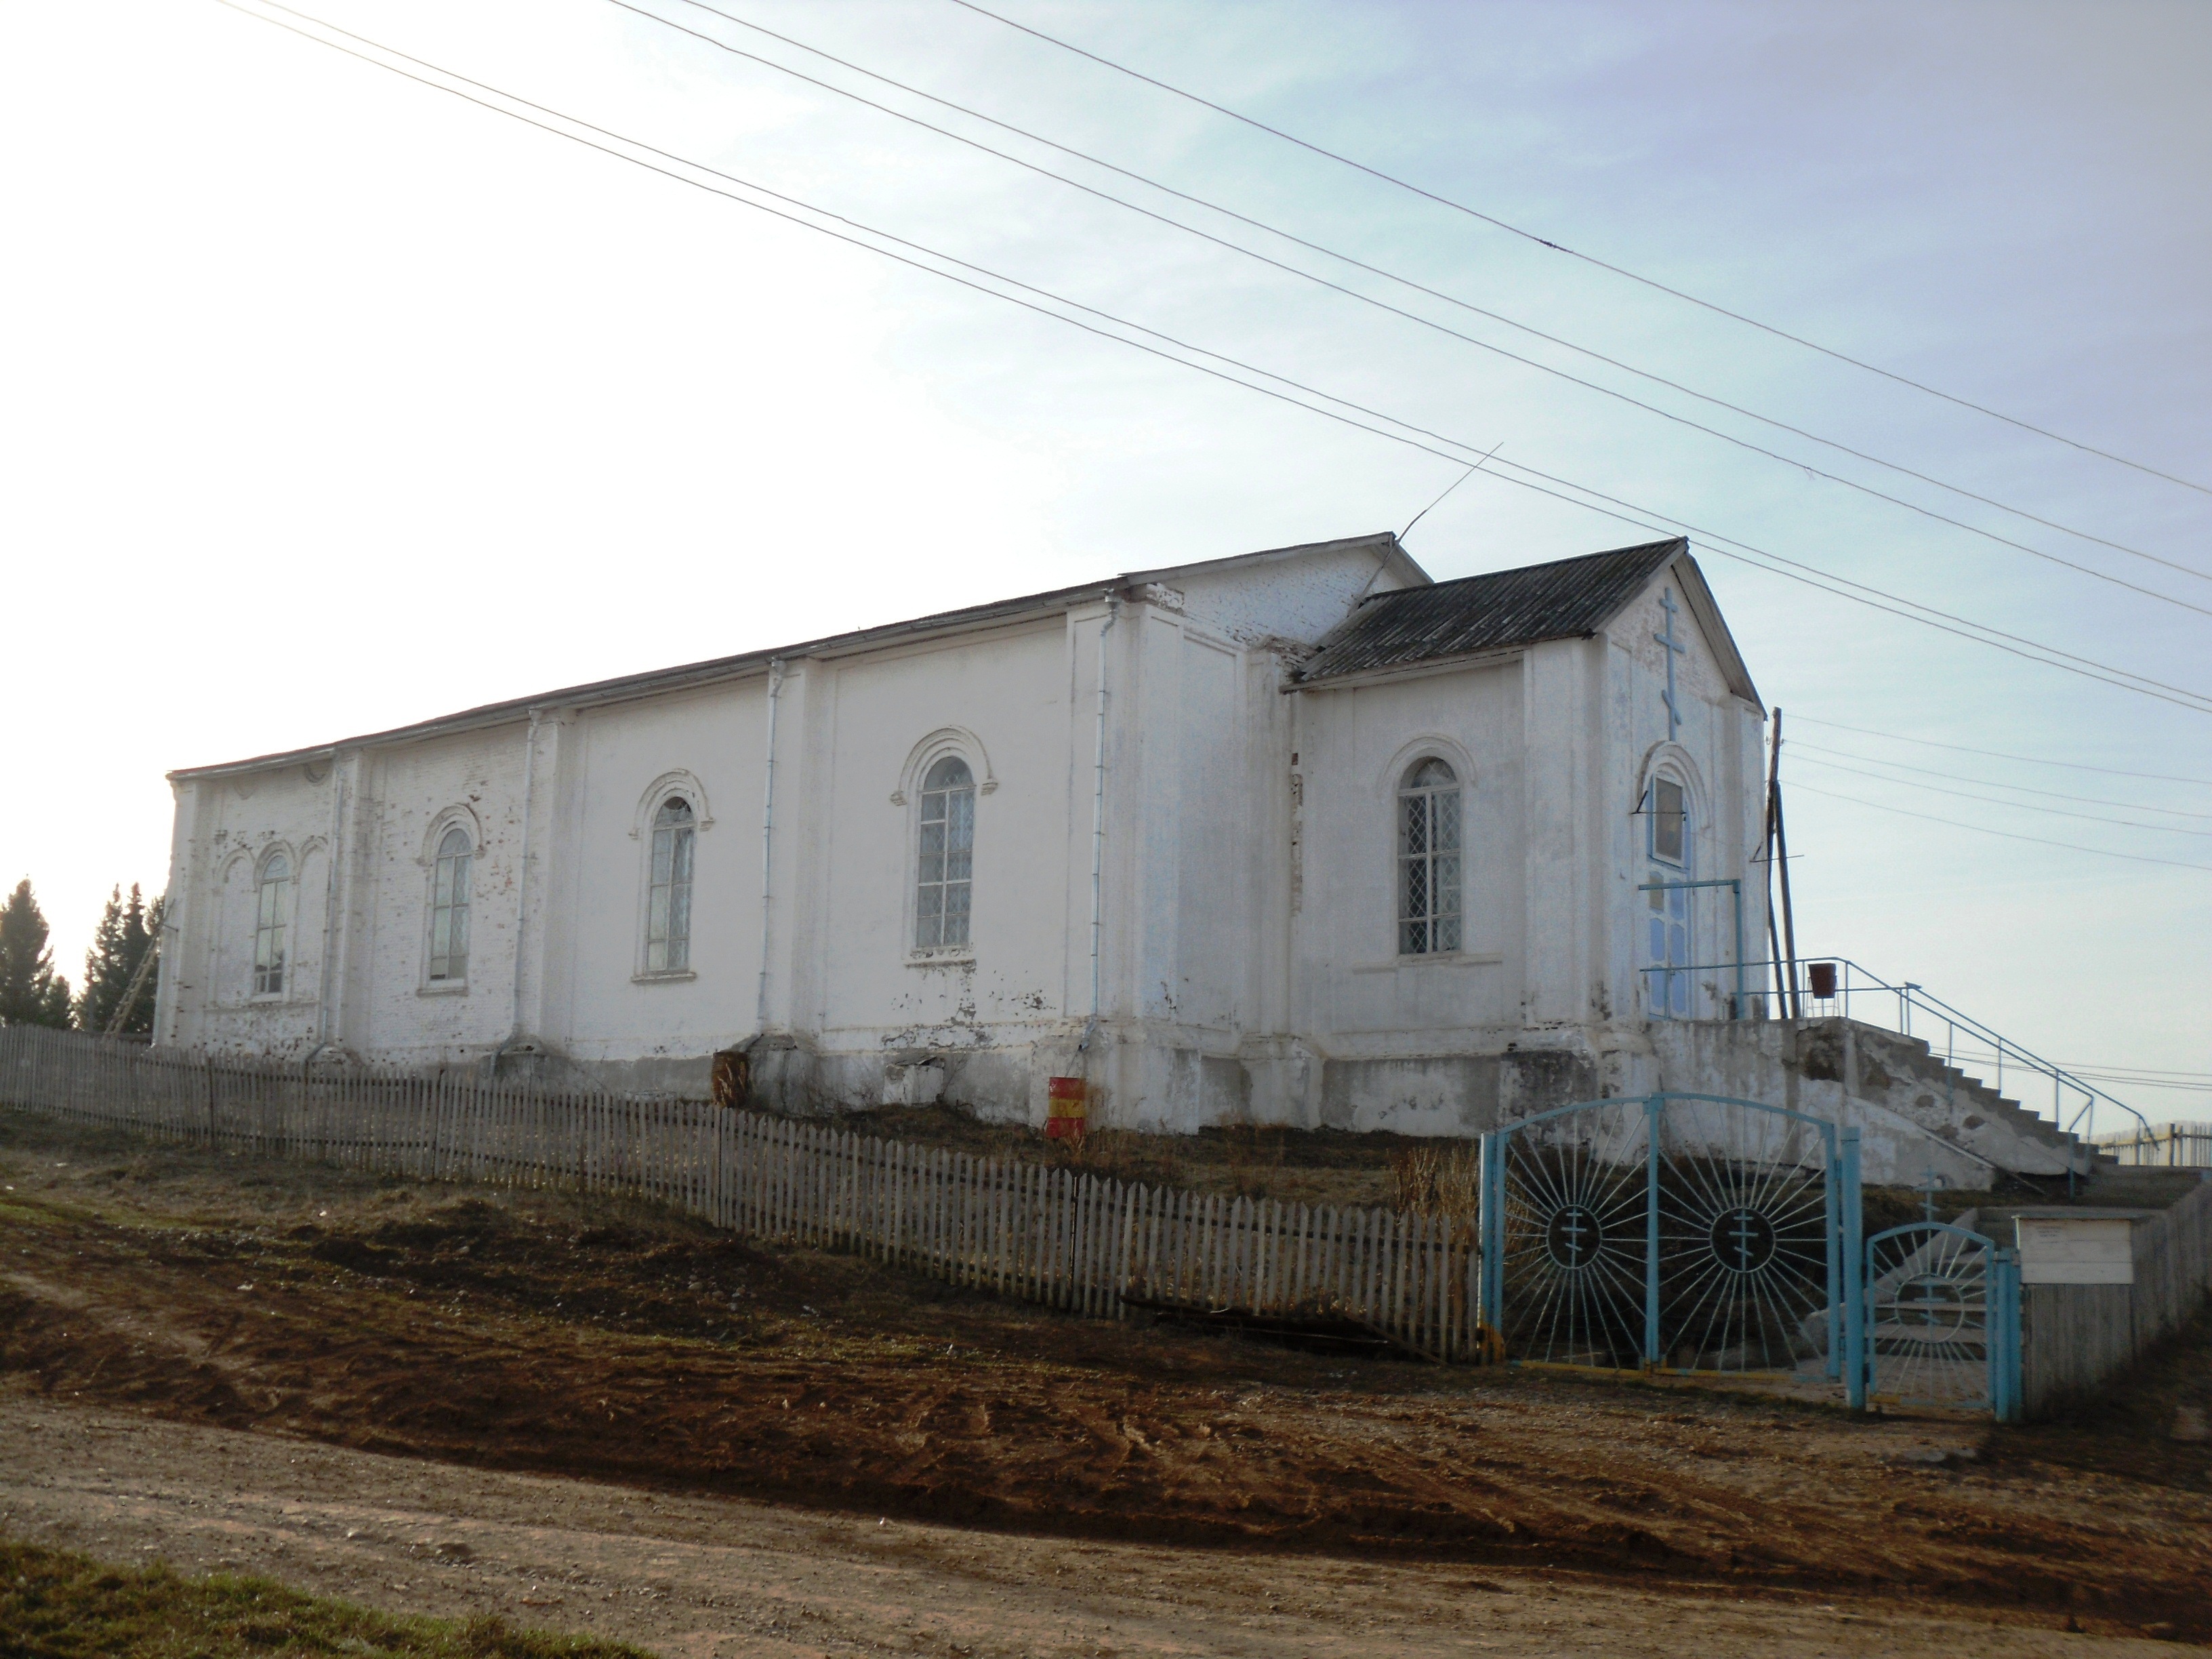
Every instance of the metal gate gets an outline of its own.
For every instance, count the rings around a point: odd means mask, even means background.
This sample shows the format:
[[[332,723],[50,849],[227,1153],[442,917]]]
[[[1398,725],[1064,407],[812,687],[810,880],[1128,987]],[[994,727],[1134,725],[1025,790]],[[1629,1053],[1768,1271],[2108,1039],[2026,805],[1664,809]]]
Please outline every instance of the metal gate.
[[[1866,1242],[1865,1351],[1868,1397],[1883,1403],[1989,1411],[2002,1422],[2019,1416],[2021,1343],[2019,1267],[2016,1255],[1980,1233],[1931,1219],[1877,1232]]]
[[[1857,1276],[1861,1262],[1857,1132],[1761,1102],[1702,1094],[1657,1093],[1647,1097],[1583,1103],[1544,1112],[1483,1137],[1481,1306],[1510,1358],[1522,1363],[1744,1375],[1778,1373],[1846,1382],[1860,1376]]]

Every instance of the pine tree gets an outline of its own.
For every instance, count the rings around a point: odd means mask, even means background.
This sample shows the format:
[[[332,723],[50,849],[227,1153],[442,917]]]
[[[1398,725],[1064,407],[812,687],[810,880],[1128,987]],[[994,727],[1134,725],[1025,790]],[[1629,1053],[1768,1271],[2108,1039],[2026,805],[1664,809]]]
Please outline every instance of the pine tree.
[[[70,1024],[70,995],[67,980],[54,974],[47,942],[49,929],[35,900],[29,880],[24,878],[0,908],[0,1024],[25,1024],[65,1028]]]
[[[76,1003],[76,1020],[81,1030],[106,1032],[149,951],[157,951],[161,901],[146,907],[139,886],[135,883],[126,902],[118,887],[112,890],[87,959],[82,989]],[[151,1030],[155,988],[154,974],[150,969],[133,999],[130,1013],[118,1029],[125,1033],[144,1033]]]

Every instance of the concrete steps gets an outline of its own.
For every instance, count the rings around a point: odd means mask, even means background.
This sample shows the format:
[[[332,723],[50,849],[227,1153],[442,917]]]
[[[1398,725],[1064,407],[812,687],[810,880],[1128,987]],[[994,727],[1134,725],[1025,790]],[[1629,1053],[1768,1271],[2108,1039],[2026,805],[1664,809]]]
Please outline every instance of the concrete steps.
[[[1887,1073],[1891,1085],[1904,1081],[1923,1121],[1931,1116],[1943,1121],[1936,1132],[1962,1140],[1988,1123],[2002,1127],[2010,1139],[2049,1149],[2063,1169],[2069,1165],[2086,1176],[2100,1158],[2087,1141],[1935,1054],[1928,1041],[1853,1022],[1853,1033],[1863,1068],[1869,1057]]]

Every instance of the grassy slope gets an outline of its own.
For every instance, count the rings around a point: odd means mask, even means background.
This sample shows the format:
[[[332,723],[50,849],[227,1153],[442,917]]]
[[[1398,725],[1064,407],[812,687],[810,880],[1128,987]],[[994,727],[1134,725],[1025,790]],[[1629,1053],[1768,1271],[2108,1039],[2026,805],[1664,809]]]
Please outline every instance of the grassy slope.
[[[394,1616],[295,1591],[267,1579],[221,1574],[185,1577],[159,1564],[143,1569],[113,1567],[80,1554],[0,1539],[0,1655],[16,1659],[222,1659],[250,1655],[260,1659],[311,1655],[387,1656],[400,1659],[644,1659],[643,1650],[624,1644],[517,1629],[497,1619],[454,1622]]]

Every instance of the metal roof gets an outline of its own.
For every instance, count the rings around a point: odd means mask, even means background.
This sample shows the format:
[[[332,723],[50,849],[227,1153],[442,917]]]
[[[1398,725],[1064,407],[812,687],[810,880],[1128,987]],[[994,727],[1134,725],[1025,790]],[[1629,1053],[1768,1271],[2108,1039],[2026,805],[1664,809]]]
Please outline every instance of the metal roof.
[[[346,750],[375,746],[512,723],[544,708],[592,706],[765,673],[773,661],[837,655],[896,644],[911,639],[1000,625],[1127,591],[1135,586],[1316,554],[1353,550],[1370,551],[1404,581],[1425,583],[1430,580],[1387,531],[1129,573],[1095,581],[780,647],[555,690],[316,745],[173,770],[167,776],[175,781],[245,772],[325,757]]]
[[[1595,634],[1672,560],[1686,554],[1687,540],[1678,538],[1369,596],[1320,646],[1296,678],[1304,685],[1342,676]]]

